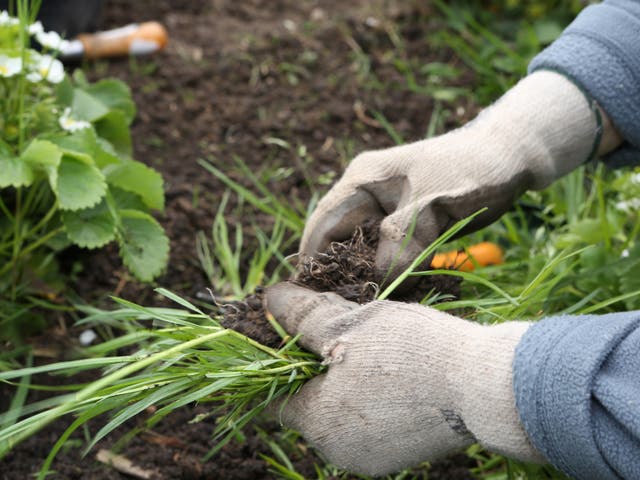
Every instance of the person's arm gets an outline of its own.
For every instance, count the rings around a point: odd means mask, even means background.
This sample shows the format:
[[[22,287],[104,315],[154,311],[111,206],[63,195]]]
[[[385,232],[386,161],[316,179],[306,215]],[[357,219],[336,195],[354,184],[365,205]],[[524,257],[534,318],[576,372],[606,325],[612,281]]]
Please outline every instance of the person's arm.
[[[605,123],[600,155],[615,150],[624,138],[624,145],[611,156],[611,160],[640,164],[640,2],[636,0],[605,0],[605,2],[585,8],[573,22],[563,32],[561,36],[546,49],[535,57],[528,68],[530,73],[543,70],[555,70],[570,78],[590,95],[607,115],[604,120],[610,119],[615,129]]]
[[[640,479],[640,311],[604,315],[566,316],[545,319],[535,324],[526,332],[517,346],[514,364],[514,384],[517,406],[524,428],[534,445],[553,465],[576,479]]]
[[[575,478],[628,479],[640,478],[640,311],[602,316],[548,318],[529,329],[518,346],[514,366],[514,381],[518,410],[526,430],[536,447],[556,466]],[[603,3],[586,8],[564,32],[561,37],[532,61],[530,72],[551,69],[566,75],[592,95],[625,140],[625,145],[610,156],[613,162],[640,164],[640,15],[640,2],[629,0],[608,0]],[[619,142],[614,129],[606,130],[601,145],[609,148]]]

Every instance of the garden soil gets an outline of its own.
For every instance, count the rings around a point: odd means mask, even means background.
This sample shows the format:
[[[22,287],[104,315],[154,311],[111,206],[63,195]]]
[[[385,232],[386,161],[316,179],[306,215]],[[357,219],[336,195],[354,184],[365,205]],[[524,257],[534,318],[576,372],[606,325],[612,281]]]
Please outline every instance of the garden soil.
[[[130,86],[139,111],[132,129],[135,158],[157,168],[165,178],[166,210],[157,216],[172,241],[169,268],[155,283],[188,298],[202,298],[210,288],[216,295],[223,286],[211,285],[200,266],[196,252],[196,232],[209,232],[226,187],[197,162],[203,158],[244,186],[252,188],[234,159],[240,159],[274,191],[293,204],[307,205],[314,195],[322,193],[357,152],[394,145],[375,113],[380,111],[406,141],[423,138],[435,103],[430,97],[413,93],[387,53],[401,46],[402,54],[426,64],[434,61],[461,66],[448,50],[431,45],[427,40],[434,11],[428,2],[272,0],[105,0],[102,28],[113,28],[133,22],[156,20],[165,24],[170,38],[167,50],[148,59],[103,60],[83,66],[91,81],[106,77],[119,77]],[[139,469],[138,476],[130,476],[96,460],[96,452],[113,447],[118,435],[113,435],[82,457],[83,438],[99,429],[98,421],[72,437],[54,461],[52,479],[258,479],[277,478],[260,455],[274,455],[253,428],[245,430],[245,438],[229,443],[209,462],[200,461],[213,445],[210,436],[216,420],[208,417],[196,424],[189,421],[206,410],[198,405],[176,411],[161,424],[124,445],[117,451]],[[99,252],[68,250],[60,264],[73,278],[71,286],[78,297],[107,308],[112,306],[107,296],[114,294],[147,306],[163,302],[150,285],[139,285],[124,269],[113,246]],[[314,269],[302,269],[298,280],[319,289],[332,289],[356,301],[365,302],[374,294],[366,250],[355,259],[342,257],[343,244],[323,264],[323,276]],[[60,421],[18,446],[0,462],[0,480],[32,478],[69,422]],[[40,362],[69,358],[77,346],[77,330],[63,314],[45,334],[33,340]],[[255,238],[256,226],[268,232],[274,219],[258,211],[249,215],[239,209],[237,200],[231,195],[225,216],[230,226],[242,229],[248,242]],[[428,479],[471,479],[472,460],[461,454],[436,463],[428,471]],[[315,478],[314,464],[321,461],[300,440],[290,441],[290,456],[297,471],[306,478]],[[478,107],[462,104],[439,127],[444,130],[458,125],[474,114]],[[248,315],[261,316],[261,291],[243,302]],[[284,435],[276,424],[267,420],[259,427],[273,438]],[[5,386],[0,391],[0,410],[6,410],[11,391]],[[346,269],[360,281],[353,284],[335,276]],[[459,86],[473,84],[471,73],[460,77]],[[371,249],[370,243],[355,239],[361,249]],[[28,400],[42,398],[41,392]]]

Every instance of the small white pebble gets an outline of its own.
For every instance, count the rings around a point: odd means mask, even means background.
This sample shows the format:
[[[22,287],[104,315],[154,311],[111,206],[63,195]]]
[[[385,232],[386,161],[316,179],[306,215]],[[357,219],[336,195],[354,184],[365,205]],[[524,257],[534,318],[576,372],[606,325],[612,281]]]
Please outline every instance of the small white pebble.
[[[456,115],[460,117],[464,115],[466,111],[464,107],[460,106],[459,105],[456,109]]]
[[[283,25],[285,29],[291,32],[292,32],[296,31],[297,27],[295,22],[294,21],[289,19],[285,19],[283,22]]]
[[[79,336],[79,341],[82,346],[87,346],[91,344],[97,337],[97,334],[91,329],[87,329],[82,332]]]
[[[374,28],[378,28],[380,26],[380,22],[377,18],[369,16],[369,17],[366,18],[365,23],[368,27]]]
[[[311,11],[310,18],[311,20],[316,22],[324,20],[328,17],[326,13],[323,9],[316,7]]]

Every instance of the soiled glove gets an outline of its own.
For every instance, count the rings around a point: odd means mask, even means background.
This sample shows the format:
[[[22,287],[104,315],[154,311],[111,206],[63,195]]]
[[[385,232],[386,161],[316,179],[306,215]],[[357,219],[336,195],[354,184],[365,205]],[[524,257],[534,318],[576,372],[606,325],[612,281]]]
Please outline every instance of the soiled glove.
[[[302,334],[300,341],[303,346],[321,355],[329,366],[327,372],[311,380],[287,402],[282,410],[282,420],[284,424],[299,431],[333,463],[350,471],[371,475],[382,475],[438,457],[477,441],[493,451],[527,461],[544,461],[530,444],[518,418],[512,385],[512,363],[516,344],[530,324],[515,322],[488,327],[478,325],[420,305],[380,301],[361,306],[332,293],[317,293],[289,283],[282,283],[267,289],[267,308],[291,334]]]
[[[492,106],[486,109],[470,124],[442,136],[388,149],[363,153],[352,161],[339,181],[319,203],[306,225],[300,248],[301,254],[310,255],[324,251],[331,241],[341,241],[349,238],[355,227],[372,218],[382,219],[376,262],[379,278],[383,279],[391,266],[392,277],[401,271],[427,246],[456,221],[488,206],[488,211],[476,219],[472,229],[487,225],[502,215],[525,190],[542,188],[586,161],[595,147],[598,130],[595,107],[573,83],[555,72],[539,71],[523,79]],[[406,247],[400,248],[413,221],[416,229]]]

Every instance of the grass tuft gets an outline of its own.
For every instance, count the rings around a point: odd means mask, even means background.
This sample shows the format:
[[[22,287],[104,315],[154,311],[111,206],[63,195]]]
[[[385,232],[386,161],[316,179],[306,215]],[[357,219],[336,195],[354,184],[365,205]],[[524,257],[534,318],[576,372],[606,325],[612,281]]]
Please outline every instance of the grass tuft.
[[[6,382],[40,373],[50,373],[70,375],[89,370],[102,369],[103,375],[99,380],[79,386],[71,386],[72,394],[64,394],[34,406],[19,406],[2,415],[0,421],[6,426],[0,430],[0,458],[15,445],[64,415],[73,414],[78,417],[54,446],[38,477],[43,479],[54,457],[71,433],[94,417],[110,412],[110,419],[89,442],[87,452],[101,439],[152,405],[158,409],[146,421],[146,426],[151,427],[176,408],[195,402],[212,404],[211,413],[220,417],[213,435],[217,443],[208,456],[216,452],[270,403],[295,392],[305,381],[321,372],[323,368],[315,356],[298,348],[295,343],[297,338],[290,339],[279,349],[269,348],[234,331],[222,327],[216,319],[207,315],[189,302],[164,289],[157,292],[178,303],[183,309],[147,308],[117,298],[127,315],[115,314],[123,322],[150,319],[164,327],[141,331],[119,338],[108,346],[100,345],[98,357],[26,368],[0,373],[0,381]],[[128,355],[114,355],[115,349],[132,348],[142,344],[135,353]],[[30,415],[14,423],[13,417],[26,413]]]

